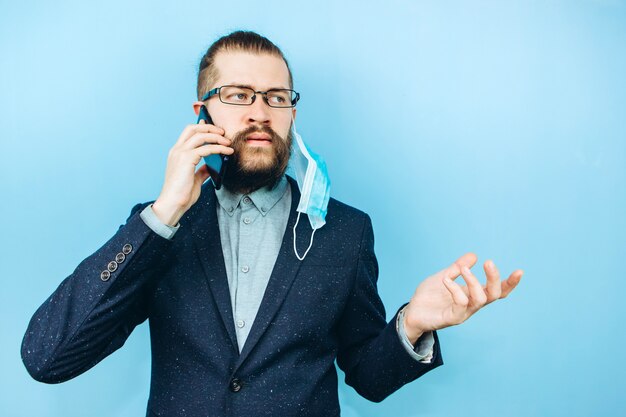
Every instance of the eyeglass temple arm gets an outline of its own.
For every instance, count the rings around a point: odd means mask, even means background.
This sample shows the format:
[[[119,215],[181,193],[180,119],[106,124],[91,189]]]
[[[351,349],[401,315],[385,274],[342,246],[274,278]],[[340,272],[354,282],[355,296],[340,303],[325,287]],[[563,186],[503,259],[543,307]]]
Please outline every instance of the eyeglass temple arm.
[[[213,89],[208,92],[203,96],[202,97],[200,101],[205,101],[214,95],[218,93],[219,89],[219,87]]]

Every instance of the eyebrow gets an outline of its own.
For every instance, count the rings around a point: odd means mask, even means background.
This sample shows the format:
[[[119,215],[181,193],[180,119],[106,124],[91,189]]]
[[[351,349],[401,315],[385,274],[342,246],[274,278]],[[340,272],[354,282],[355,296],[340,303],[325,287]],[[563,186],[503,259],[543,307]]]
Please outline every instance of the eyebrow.
[[[247,84],[243,84],[234,82],[233,82],[225,84],[225,85],[229,85],[237,87],[248,88],[249,88],[256,91],[256,87],[255,89],[252,85]],[[280,89],[289,89],[289,87],[272,87],[265,91],[268,91]]]

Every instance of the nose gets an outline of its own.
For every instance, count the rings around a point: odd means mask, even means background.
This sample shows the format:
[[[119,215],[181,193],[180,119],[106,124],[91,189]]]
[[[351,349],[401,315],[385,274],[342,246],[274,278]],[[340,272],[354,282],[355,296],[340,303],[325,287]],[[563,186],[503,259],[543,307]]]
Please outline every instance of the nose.
[[[251,105],[247,106],[248,110],[248,122],[252,124],[261,124],[266,126],[270,126],[271,118],[270,108],[265,102],[263,98],[260,94],[257,94],[255,101]]]

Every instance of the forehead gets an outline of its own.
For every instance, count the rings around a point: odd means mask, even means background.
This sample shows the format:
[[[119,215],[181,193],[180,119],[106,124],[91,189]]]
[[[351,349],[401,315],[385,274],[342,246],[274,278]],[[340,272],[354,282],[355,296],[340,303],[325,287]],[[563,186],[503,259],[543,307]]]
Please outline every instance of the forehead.
[[[241,51],[221,51],[214,57],[214,64],[218,72],[218,76],[216,86],[228,84],[235,84],[248,85],[261,90],[272,88],[289,88],[289,73],[286,65],[284,61],[281,57],[265,53],[259,54]]]

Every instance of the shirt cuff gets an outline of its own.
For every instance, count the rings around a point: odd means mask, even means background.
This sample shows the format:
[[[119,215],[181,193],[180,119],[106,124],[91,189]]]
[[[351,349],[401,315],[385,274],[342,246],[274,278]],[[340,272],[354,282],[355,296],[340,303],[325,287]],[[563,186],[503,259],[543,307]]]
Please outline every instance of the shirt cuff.
[[[166,239],[171,240],[179,228],[180,227],[180,223],[175,226],[170,226],[164,223],[157,217],[152,208],[152,203],[139,214],[141,218],[149,228],[162,237]]]
[[[406,307],[405,305],[400,311],[397,316],[396,327],[397,332],[403,346],[410,356],[416,360],[423,363],[431,363],[434,353],[434,339],[433,332],[431,331],[424,333],[417,341],[415,346],[412,345],[406,334],[404,326],[404,315]]]

